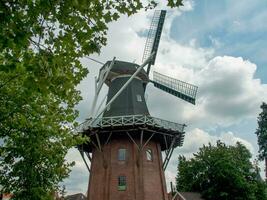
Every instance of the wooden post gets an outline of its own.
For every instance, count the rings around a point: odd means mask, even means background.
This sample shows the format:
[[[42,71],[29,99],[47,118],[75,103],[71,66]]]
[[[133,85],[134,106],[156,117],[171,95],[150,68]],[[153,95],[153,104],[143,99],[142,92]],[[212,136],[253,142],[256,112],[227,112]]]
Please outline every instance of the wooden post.
[[[172,182],[170,182],[171,192],[172,197],[174,193],[173,189],[173,185]]]

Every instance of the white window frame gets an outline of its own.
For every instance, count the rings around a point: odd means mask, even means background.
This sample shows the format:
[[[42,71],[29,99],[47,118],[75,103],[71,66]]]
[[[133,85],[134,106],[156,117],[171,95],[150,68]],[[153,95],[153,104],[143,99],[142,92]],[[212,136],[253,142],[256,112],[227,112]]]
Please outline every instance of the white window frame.
[[[152,149],[146,149],[146,160],[149,161],[153,161],[153,153]]]
[[[142,96],[139,94],[137,94],[136,97],[138,102],[142,102]]]
[[[122,175],[118,176],[118,190],[121,191],[125,191],[127,187],[127,180],[125,175]]]
[[[127,149],[125,148],[121,148],[119,149],[118,150],[118,161],[125,161],[126,159]]]

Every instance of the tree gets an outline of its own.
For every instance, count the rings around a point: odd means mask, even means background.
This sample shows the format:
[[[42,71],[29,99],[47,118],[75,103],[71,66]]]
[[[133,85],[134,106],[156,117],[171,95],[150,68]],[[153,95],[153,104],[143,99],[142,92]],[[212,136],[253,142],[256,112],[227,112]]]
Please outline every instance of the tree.
[[[155,0],[139,1],[141,0],[131,1],[105,0],[100,1],[80,0],[67,0],[63,1],[53,0],[1,0],[0,5],[0,183],[3,187],[0,192],[13,193],[15,199],[51,199],[53,191],[61,180],[68,176],[69,168],[74,163],[67,163],[64,159],[68,149],[84,141],[81,137],[73,135],[72,129],[78,124],[74,121],[79,113],[75,110],[75,105],[81,100],[80,93],[76,87],[89,71],[81,65],[79,58],[92,53],[99,53],[102,46],[106,45],[107,23],[116,20],[123,14],[131,15],[143,8],[147,9],[154,8],[156,4]],[[181,5],[181,0],[168,0],[168,6],[173,7]]]
[[[258,137],[259,153],[259,160],[265,160],[265,175],[267,179],[267,104],[264,102],[263,102],[260,108],[262,109],[262,112],[259,114],[258,119],[258,127],[255,133],[256,133],[257,137]]]
[[[178,174],[176,178],[177,188],[178,191],[185,191],[200,192],[205,199],[210,200],[238,200],[245,199],[250,200],[267,199],[266,186],[264,182],[258,178],[258,168],[250,162],[251,154],[245,146],[238,142],[235,146],[227,146],[219,140],[215,146],[210,145],[204,146],[195,154],[193,158],[186,160],[184,156],[179,156]]]

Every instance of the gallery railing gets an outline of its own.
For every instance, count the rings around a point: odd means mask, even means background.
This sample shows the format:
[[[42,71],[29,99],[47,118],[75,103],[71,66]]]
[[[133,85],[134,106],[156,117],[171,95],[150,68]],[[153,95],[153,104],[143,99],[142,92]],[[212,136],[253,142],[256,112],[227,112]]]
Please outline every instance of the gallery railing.
[[[90,119],[86,121],[79,126],[77,130],[78,132],[82,132],[90,128],[96,128],[115,127],[124,126],[141,125],[145,125],[152,126],[160,128],[162,128],[174,131],[178,131],[182,133],[184,130],[185,124],[181,124],[164,120],[146,115],[129,115],[127,116],[120,116],[106,117],[95,119]]]

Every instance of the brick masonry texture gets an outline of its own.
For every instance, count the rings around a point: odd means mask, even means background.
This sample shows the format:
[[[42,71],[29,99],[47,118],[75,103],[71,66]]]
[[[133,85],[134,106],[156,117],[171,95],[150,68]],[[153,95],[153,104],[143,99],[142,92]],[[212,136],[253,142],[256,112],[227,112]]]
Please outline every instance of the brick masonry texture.
[[[91,167],[91,172],[89,180],[88,193],[88,200],[162,200],[168,200],[165,178],[162,166],[162,160],[160,146],[157,142],[152,140],[144,147],[142,151],[139,151],[135,143],[127,137],[127,138],[114,139],[102,148],[102,152],[96,149],[93,149],[93,153]],[[118,191],[118,176],[126,176],[127,187],[125,191]],[[118,150],[122,148],[127,149],[126,157],[126,161],[118,161]],[[153,155],[152,161],[148,161],[146,157],[146,150],[151,148]],[[139,144],[138,140],[135,142]]]

